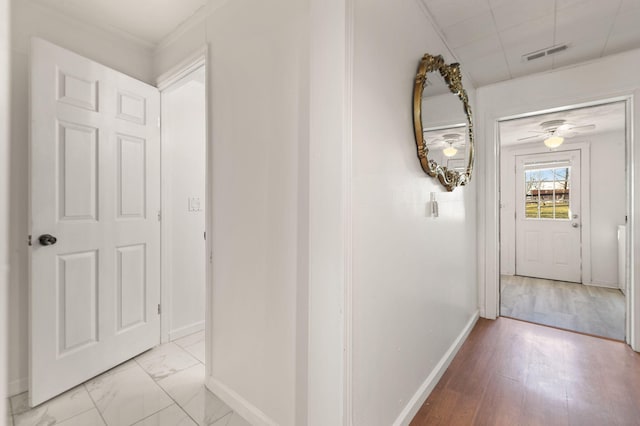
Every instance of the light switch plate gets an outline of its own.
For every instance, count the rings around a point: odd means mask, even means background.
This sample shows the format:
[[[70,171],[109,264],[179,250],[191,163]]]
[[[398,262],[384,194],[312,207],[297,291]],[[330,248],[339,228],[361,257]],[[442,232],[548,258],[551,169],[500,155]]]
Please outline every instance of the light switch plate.
[[[200,205],[200,198],[198,197],[190,197],[188,201],[188,211],[193,212],[197,212],[201,210]]]

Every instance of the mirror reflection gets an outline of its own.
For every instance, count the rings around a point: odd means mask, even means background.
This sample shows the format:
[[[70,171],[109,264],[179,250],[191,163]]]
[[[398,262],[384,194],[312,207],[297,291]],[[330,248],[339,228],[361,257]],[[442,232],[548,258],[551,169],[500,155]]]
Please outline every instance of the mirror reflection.
[[[473,138],[471,112],[466,94],[461,82],[461,76],[458,64],[446,65],[441,56],[433,56],[426,54],[421,61],[416,80],[414,92],[414,121],[418,154],[423,170],[431,176],[438,178],[448,191],[452,191],[455,187],[469,183],[473,164]]]

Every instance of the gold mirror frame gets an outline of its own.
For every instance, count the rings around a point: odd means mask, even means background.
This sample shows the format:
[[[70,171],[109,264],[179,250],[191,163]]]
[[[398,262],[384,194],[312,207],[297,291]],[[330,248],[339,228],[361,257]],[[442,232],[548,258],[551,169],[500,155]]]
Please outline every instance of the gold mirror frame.
[[[472,113],[469,103],[467,94],[462,84],[462,77],[459,63],[447,65],[441,55],[433,56],[429,54],[425,54],[420,62],[415,80],[413,96],[413,112],[415,136],[418,158],[425,173],[432,177],[436,177],[448,191],[452,191],[458,186],[463,186],[470,182],[474,161],[474,141],[472,117]],[[440,165],[434,160],[428,158],[428,149],[424,140],[422,117],[422,97],[426,81],[427,72],[439,72],[444,79],[450,91],[461,100],[468,125],[468,160],[465,173],[449,169],[445,166]]]

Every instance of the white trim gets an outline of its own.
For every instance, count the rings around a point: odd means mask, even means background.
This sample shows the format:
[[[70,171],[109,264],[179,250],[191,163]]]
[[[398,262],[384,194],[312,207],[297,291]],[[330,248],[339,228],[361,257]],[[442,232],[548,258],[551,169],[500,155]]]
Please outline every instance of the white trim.
[[[213,311],[213,243],[215,236],[213,231],[212,216],[214,195],[213,192],[213,147],[214,141],[212,135],[212,121],[210,115],[212,108],[212,96],[210,83],[212,74],[210,59],[209,45],[206,41],[203,51],[205,66],[205,107],[206,127],[205,132],[206,136],[205,147],[206,162],[205,185],[205,213],[205,225],[206,239],[205,243],[207,259],[205,261],[206,265],[205,278],[206,291],[205,302],[205,377],[209,377],[212,373]]]
[[[204,320],[180,328],[169,332],[169,341],[173,341],[182,337],[201,331],[205,329],[205,322]]]
[[[219,381],[212,377],[208,377],[206,381],[206,387],[234,411],[246,420],[252,425],[257,426],[278,426],[278,423],[268,417],[268,416],[237,393]]]
[[[345,39],[345,82],[343,154],[343,187],[344,253],[345,257],[344,272],[344,376],[344,396],[343,406],[344,414],[343,425],[353,425],[353,298],[353,196],[352,192],[353,140],[352,117],[353,111],[354,52],[355,12],[355,0],[346,0]]]
[[[169,229],[170,210],[166,204],[170,197],[169,186],[166,180],[172,167],[170,162],[165,152],[166,147],[164,126],[161,125],[161,214],[161,301],[162,308],[161,315],[161,344],[175,339],[172,334],[179,334],[182,329],[171,331],[172,293],[172,285],[169,278],[172,274],[172,265],[171,256],[172,248],[171,233]],[[207,47],[204,46],[164,74],[157,78],[157,84],[160,91],[161,115],[161,123],[166,122],[164,103],[164,92],[170,89],[182,79],[200,68],[205,66],[205,73],[208,73],[207,66]],[[205,199],[205,232],[208,237],[205,246],[206,254],[210,252],[210,233],[209,222],[207,218],[210,209],[207,185],[210,174],[210,162],[206,163]],[[208,159],[209,126],[208,108],[205,108],[205,123],[206,128],[204,141],[206,154]],[[207,79],[205,78],[205,90],[206,104],[208,104],[208,88]],[[209,271],[210,263],[206,261],[206,269]],[[205,285],[208,281],[209,274],[206,272]],[[207,312],[208,306],[205,310],[205,317]]]
[[[479,311],[475,311],[461,332],[440,360],[432,371],[409,401],[393,424],[395,426],[408,426],[435,387],[447,369],[474,327],[479,317]]]
[[[308,221],[308,297],[307,420],[304,424],[337,426],[346,424],[345,403],[351,397],[345,395],[346,379],[346,361],[350,356],[345,347],[350,337],[344,329],[349,322],[345,298],[349,293],[347,281],[350,273],[345,270],[349,255],[345,251],[348,245],[349,209],[344,203],[349,196],[346,159],[345,135],[349,133],[345,121],[349,114],[345,110],[350,95],[346,94],[349,47],[347,36],[349,26],[347,12],[348,0],[325,1],[313,0],[309,2],[309,42],[308,159]]]
[[[9,397],[17,395],[24,392],[28,392],[28,383],[29,381],[27,377],[17,379],[9,382],[7,391]]]
[[[618,283],[613,284],[611,283],[599,283],[592,282],[588,283],[583,283],[583,284],[595,287],[605,288],[612,289],[617,289],[621,290]]]
[[[8,359],[9,337],[9,308],[10,264],[0,265],[0,328],[0,361],[3,365],[0,365],[0,400],[0,416],[4,415],[3,410],[8,410],[6,403],[6,397],[14,395],[10,393],[10,384],[8,384],[9,363]],[[7,219],[0,223],[0,229],[9,229],[8,222],[9,215],[4,215],[4,210],[0,215]],[[0,151],[0,160],[4,165],[10,160],[8,156],[1,156],[5,153]],[[1,201],[5,202],[4,194],[8,195],[8,191],[2,193],[6,187],[0,188],[0,192],[4,199]],[[2,209],[8,208],[9,203],[7,202],[2,205]],[[27,380],[25,377],[24,382],[27,387]]]
[[[156,78],[156,85],[160,91],[164,91],[177,82],[201,67],[206,65],[206,56],[207,46],[203,46],[194,52],[164,73]]]
[[[625,286],[627,290],[625,294],[626,298],[626,342],[636,351],[640,351],[640,282],[636,282],[635,273],[635,247],[640,235],[636,230],[636,220],[635,216],[637,211],[635,203],[636,175],[636,168],[640,166],[640,159],[636,159],[636,151],[634,147],[635,123],[635,111],[634,99],[640,92],[636,90],[634,94],[629,95],[626,99],[625,107],[626,113],[626,139],[627,203],[626,246],[627,244],[626,269],[626,281]]]

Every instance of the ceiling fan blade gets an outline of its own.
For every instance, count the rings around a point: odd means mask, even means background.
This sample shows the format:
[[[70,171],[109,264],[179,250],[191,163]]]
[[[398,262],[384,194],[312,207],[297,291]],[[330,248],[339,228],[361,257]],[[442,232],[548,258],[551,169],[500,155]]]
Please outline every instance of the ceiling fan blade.
[[[591,130],[596,128],[596,126],[595,124],[591,124],[589,125],[573,126],[568,128],[567,131],[572,131],[577,129],[586,130]]]
[[[544,134],[543,134],[522,138],[516,139],[519,141],[529,140],[534,139],[539,139],[544,137],[546,133]]]

